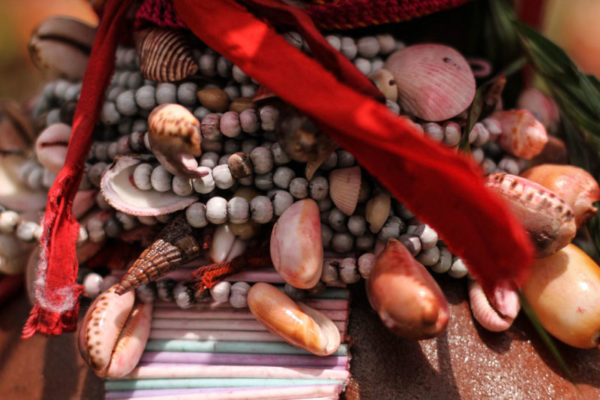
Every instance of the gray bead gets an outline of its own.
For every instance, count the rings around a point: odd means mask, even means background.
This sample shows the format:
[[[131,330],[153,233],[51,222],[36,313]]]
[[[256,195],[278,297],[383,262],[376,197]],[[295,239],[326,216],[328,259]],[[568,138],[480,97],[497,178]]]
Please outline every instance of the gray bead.
[[[371,59],[371,71],[376,71],[385,67],[385,63],[383,59],[379,57],[378,57]]]
[[[346,232],[346,215],[340,210],[335,207],[330,210],[328,215],[327,222],[331,228],[337,232]]]
[[[93,146],[93,150],[94,156],[97,160],[104,160],[102,161],[108,160],[108,143],[104,142],[95,142]]]
[[[277,190],[272,193],[271,198],[275,215],[278,216],[282,215],[284,211],[288,208],[293,204],[294,200],[292,196],[289,192],[281,190]]]
[[[355,41],[350,37],[342,37],[341,40],[340,50],[342,54],[351,60],[355,58],[358,52],[358,50]]]
[[[242,131],[249,134],[253,134],[257,132],[259,127],[258,117],[257,113],[255,109],[247,109],[242,111],[239,115],[239,121]]]
[[[251,83],[246,83],[248,84],[242,84],[240,87],[240,93],[242,97],[250,98],[254,97],[256,93],[257,87],[255,84]]]
[[[38,190],[43,188],[43,184],[42,179],[43,181],[44,168],[40,166],[37,167],[33,169],[32,169],[27,178],[27,184],[31,189]]]
[[[334,258],[336,259],[324,259],[323,266],[321,276],[321,281],[328,285],[335,285],[340,283],[339,276],[338,268],[339,268],[340,259]]]
[[[100,183],[100,181],[104,172],[108,167],[108,163],[102,161],[96,163],[90,167],[87,174],[88,178],[92,184],[93,185],[97,187],[99,187]]]
[[[399,217],[395,216],[390,216],[387,220],[382,228],[378,234],[378,239],[386,243],[388,239],[392,238],[396,238],[400,236],[400,234],[404,228],[404,223]]]
[[[488,131],[490,135],[490,140],[494,140],[499,136],[501,135],[502,131],[502,126],[500,122],[496,119],[494,118],[487,118],[482,121],[482,122]]]
[[[148,163],[141,163],[136,166],[133,173],[133,180],[136,187],[141,190],[148,190],[152,189],[151,179],[150,178],[153,170],[153,166]]]
[[[105,102],[102,109],[100,118],[102,123],[106,125],[114,125],[118,123],[121,117],[114,102]]]
[[[398,103],[388,99],[386,99],[386,106],[390,112],[391,111],[394,115],[400,115],[401,111],[400,107]]]
[[[310,197],[315,200],[318,201],[328,198],[328,190],[329,190],[327,177],[319,176],[315,176],[309,183]]]
[[[333,151],[325,161],[321,164],[320,169],[327,171],[332,169],[336,167],[338,163],[338,156],[337,152]]]
[[[147,121],[143,119],[135,119],[131,127],[132,132],[144,133],[147,129],[148,128],[147,123]]]
[[[347,151],[342,149],[341,149],[337,151],[338,155],[338,159],[337,166],[338,168],[342,168],[351,167],[355,165],[356,161],[353,155]]]
[[[201,228],[205,227],[208,223],[206,216],[206,205],[200,202],[195,202],[186,208],[185,214],[187,222],[194,228]]]
[[[219,76],[226,78],[230,76],[231,75],[232,63],[224,57],[220,55],[217,59],[216,68],[219,75]]]
[[[341,48],[341,39],[339,35],[327,35],[325,38],[330,45],[336,50],[339,51]]]
[[[353,235],[357,237],[363,235],[366,231],[366,221],[363,215],[353,215],[348,218],[347,225],[348,231]]]
[[[508,156],[506,156],[502,158],[498,164],[498,168],[501,170],[513,175],[519,175],[520,171],[519,165],[517,161],[512,157]]]
[[[284,293],[294,300],[296,301],[300,301],[304,299],[305,298],[307,294],[306,290],[296,288],[287,283],[284,286]]]
[[[81,89],[81,83],[77,83],[69,86],[69,87],[65,92],[65,100],[68,101],[77,101],[79,97]]]
[[[156,88],[155,97],[156,95],[156,102],[159,104],[176,103],[177,101],[177,86],[172,83],[159,83]]]
[[[444,131],[443,127],[439,124],[434,122],[428,122],[423,125],[423,127],[425,132],[429,137],[438,142],[440,142],[444,140]]]
[[[116,142],[110,142],[108,146],[107,152],[107,156],[109,160],[114,160],[114,159],[118,153],[118,143]]]
[[[255,175],[254,179],[254,183],[257,189],[265,191],[271,190],[273,187],[273,174],[274,173],[271,172],[264,174],[259,174]]]
[[[141,87],[136,91],[135,96],[135,100],[137,104],[141,109],[148,110],[152,110],[156,105],[155,92],[156,90],[154,86],[146,85]]]
[[[136,298],[140,300],[142,303],[147,304],[154,303],[157,296],[155,291],[155,287],[154,283],[149,283],[151,284],[141,285],[135,289],[136,294]]]
[[[273,217],[274,210],[273,205],[270,199],[266,196],[255,196],[250,202],[250,211],[252,220],[257,223],[261,224],[265,224],[271,221]]]
[[[66,90],[67,90],[69,86],[69,82],[61,79],[57,81],[56,80],[56,85],[54,87],[54,97],[60,100],[64,100]]]
[[[214,286],[210,289],[210,293],[213,300],[218,303],[225,303],[229,300],[231,289],[232,284],[227,281],[221,281]]]
[[[454,278],[459,279],[464,277],[468,275],[468,271],[464,263],[460,258],[456,258],[453,262],[447,274]]]
[[[421,263],[426,266],[432,266],[436,264],[439,260],[440,256],[440,251],[438,247],[434,247],[426,250],[422,250],[417,256],[416,259]]]
[[[151,174],[151,184],[154,190],[161,192],[166,192],[171,190],[171,185],[172,175],[161,165],[154,168]]]
[[[166,302],[170,302],[174,300],[173,295],[173,290],[176,285],[176,283],[173,279],[168,278],[156,281],[156,291],[158,299]]]
[[[423,250],[427,250],[431,248],[435,247],[438,241],[438,234],[429,225],[425,224],[419,224],[416,228],[412,233],[418,236],[421,242]]]
[[[212,192],[215,188],[215,182],[212,173],[212,169],[203,166],[198,168],[200,172],[204,171],[209,173],[202,177],[193,179],[192,182],[193,187],[196,192],[202,194],[208,194]]]
[[[218,161],[220,157],[216,152],[205,152],[207,153],[203,153],[200,159],[200,165],[211,169],[217,166],[218,165]]]
[[[461,128],[457,123],[453,122],[449,122],[444,125],[444,143],[450,147],[455,147],[459,145],[461,137]]]
[[[324,212],[329,210],[333,207],[333,203],[329,197],[325,197],[327,198],[318,201],[318,205],[320,212]]]
[[[333,235],[331,242],[331,248],[336,252],[342,254],[348,253],[352,250],[354,241],[352,236],[348,233],[340,233],[338,232]]]
[[[108,204],[106,200],[101,191],[96,194],[95,201],[98,206],[101,210],[111,210],[112,207]]]
[[[229,85],[222,90],[228,95],[229,99],[234,100],[240,97],[240,94],[239,89],[237,86]]]
[[[243,83],[249,81],[249,78],[237,65],[233,65],[232,70],[232,76],[235,81],[239,83]]]
[[[473,148],[471,151],[471,156],[473,159],[477,164],[481,164],[483,161],[485,157],[485,153],[484,153],[483,149],[479,148]]]
[[[180,84],[177,88],[177,99],[179,103],[185,106],[193,106],[197,103],[197,99],[196,94],[198,87],[194,82],[185,82]]]
[[[273,168],[273,157],[270,149],[264,146],[259,146],[250,151],[250,158],[252,162],[253,166],[254,172],[258,174],[264,174],[271,171]]]
[[[303,45],[303,39],[301,35],[297,32],[295,31],[291,31],[289,32],[285,32],[283,36],[287,42],[298,49],[301,49]]]
[[[372,253],[368,252],[361,255],[358,259],[358,270],[360,274],[364,279],[368,279],[370,277],[371,273],[376,261],[376,256]]]
[[[240,178],[236,181],[241,185],[248,186],[252,186],[254,183],[254,177],[253,175],[249,175],[242,178]]]
[[[244,198],[239,196],[234,196],[228,201],[227,206],[227,212],[230,222],[235,224],[239,224],[247,222],[249,218],[249,205],[248,201]]]
[[[357,249],[363,251],[372,251],[372,250],[374,246],[375,239],[373,235],[367,232],[365,235],[356,238],[355,242],[356,246]]]
[[[356,262],[357,260],[353,257],[346,257],[340,262],[339,275],[342,282],[347,284],[351,284],[355,283],[359,281],[361,277],[358,272]]]
[[[273,177],[273,181],[276,186],[282,189],[287,189],[289,186],[291,181],[296,175],[294,171],[291,168],[282,166],[277,168],[274,173]]]
[[[137,105],[135,101],[135,92],[132,90],[127,90],[118,95],[115,104],[116,102],[116,107],[119,113],[126,116],[133,116],[137,113],[138,109]]]
[[[200,121],[204,118],[209,114],[210,114],[210,110],[203,106],[199,106],[195,108],[193,112],[194,116]]]
[[[420,253],[422,249],[422,245],[420,240],[418,236],[408,233],[403,235],[399,236],[398,240],[407,248],[411,255],[415,256]]]
[[[389,34],[382,34],[380,35],[376,35],[376,38],[378,42],[380,50],[380,53],[386,55],[392,53],[395,49],[396,51],[396,42],[393,36]]]
[[[271,150],[275,164],[280,165],[286,164],[290,162],[291,161],[289,157],[278,142],[276,142],[271,145]]]
[[[118,96],[126,90],[126,89],[123,88],[118,86],[116,86],[109,89],[106,96],[106,101],[114,102]]]
[[[308,182],[305,178],[301,177],[297,177],[292,179],[289,185],[289,190],[292,195],[297,199],[305,199],[308,195]]]
[[[127,87],[130,89],[138,89],[143,84],[144,80],[142,76],[139,72],[135,71],[129,74],[127,81]]]
[[[274,106],[268,105],[261,108],[260,107],[259,114],[262,129],[266,131],[272,131],[275,129],[277,118],[278,120],[279,112]]]
[[[354,64],[357,69],[365,75],[369,75],[371,72],[371,62],[367,59],[362,57],[358,57],[354,59]]]
[[[243,141],[242,142],[241,147],[241,151],[249,155],[252,151],[254,149],[258,146],[258,142],[254,139],[247,139]]]
[[[211,53],[206,53],[208,54],[203,54],[199,57],[198,62],[199,68],[202,75],[208,77],[212,77],[216,76],[216,55]]]
[[[107,237],[114,238],[118,237],[122,231],[122,227],[116,218],[110,218],[104,222],[104,229]]]
[[[238,140],[230,139],[229,139],[224,142],[224,147],[223,145],[224,152],[228,154],[232,154],[240,151],[241,149],[241,144]]]
[[[220,189],[228,189],[232,187],[234,183],[234,179],[229,168],[228,164],[222,164],[215,167],[212,171],[214,181],[216,186]]]
[[[380,51],[380,46],[379,42],[376,37],[372,36],[366,36],[359,39],[356,43],[358,54],[366,58],[372,58],[376,56]]]
[[[482,146],[490,140],[490,133],[483,123],[479,122],[474,125],[478,128],[478,134],[476,139],[474,143],[472,143],[476,146]]]
[[[452,255],[447,248],[441,246],[440,251],[440,256],[438,262],[434,265],[430,267],[433,272],[440,273],[446,273],[450,268],[452,264]]]
[[[496,171],[497,167],[496,164],[491,158],[485,157],[481,164],[482,167],[485,175],[490,174]]]
[[[330,246],[331,240],[333,236],[333,230],[328,226],[329,225],[321,224],[321,229],[322,243],[324,248],[328,248]]]
[[[209,222],[216,224],[224,224],[227,220],[227,201],[225,198],[218,196],[213,196],[207,201],[206,206],[206,216]]]
[[[235,308],[247,308],[247,295],[250,288],[249,284],[245,282],[236,282],[231,285],[231,290],[230,288],[231,294],[229,301],[230,305]]]
[[[181,196],[187,196],[192,194],[194,190],[193,189],[191,181],[189,178],[180,176],[174,176],[172,182],[172,189],[175,194]]]

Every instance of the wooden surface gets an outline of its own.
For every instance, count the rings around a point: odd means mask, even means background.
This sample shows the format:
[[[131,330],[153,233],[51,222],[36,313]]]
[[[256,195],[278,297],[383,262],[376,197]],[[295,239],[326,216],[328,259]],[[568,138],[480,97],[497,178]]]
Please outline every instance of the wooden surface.
[[[600,352],[596,350],[577,350],[564,345],[558,345],[574,376],[575,386],[564,378],[547,350],[538,338],[525,317],[521,315],[508,333],[496,334],[482,330],[472,320],[466,299],[465,282],[445,278],[441,283],[450,303],[451,319],[446,333],[438,338],[417,342],[398,338],[387,332],[367,303],[361,286],[355,286],[350,331],[354,343],[352,349],[352,371],[355,381],[352,385],[348,398],[401,400],[406,399],[478,399],[600,399]],[[23,293],[0,307],[0,392],[3,399],[22,400],[80,399],[93,400],[103,398],[102,382],[83,365],[76,348],[73,333],[56,338],[34,337],[28,340],[20,339],[20,330],[30,308]]]

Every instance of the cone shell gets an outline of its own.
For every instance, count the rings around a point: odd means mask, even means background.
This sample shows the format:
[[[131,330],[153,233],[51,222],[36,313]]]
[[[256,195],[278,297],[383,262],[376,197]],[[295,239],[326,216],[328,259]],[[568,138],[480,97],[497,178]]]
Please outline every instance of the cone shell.
[[[395,52],[389,57],[385,64],[385,68],[393,75],[395,84],[398,88],[399,103],[403,109],[419,118],[429,121],[440,121],[449,119],[459,114],[467,109],[474,99],[476,87],[474,76],[468,63],[460,53],[448,46],[437,44],[420,44],[406,47]]]
[[[361,169],[358,165],[354,167],[337,169],[332,171],[329,176],[330,192],[331,199],[337,208],[341,210],[345,215],[351,216],[354,212],[358,203],[359,194],[361,186]]]
[[[521,174],[522,176],[535,182],[554,192],[571,207],[575,215],[576,226],[579,227],[597,213],[597,208],[592,204],[600,200],[600,188],[597,182],[591,174],[579,167],[566,165],[542,164],[529,169]]]
[[[496,173],[488,175],[485,185],[505,199],[510,210],[521,223],[528,233],[537,251],[537,257],[544,257],[554,253],[571,242],[576,232],[575,218],[571,207],[558,197],[555,193],[528,179],[510,174]]]
[[[167,225],[163,229],[155,240],[137,259],[122,278],[114,291],[118,294],[122,294],[137,287],[157,280],[180,265],[200,255],[201,248],[190,225],[186,221],[184,214],[180,214]]]
[[[498,120],[502,126],[502,133],[498,141],[501,147],[506,151],[520,158],[530,159],[541,153],[543,149],[548,141],[548,137],[545,126],[538,121],[530,111],[522,109],[518,110],[496,111],[491,117]]]
[[[135,167],[143,161],[139,158],[127,156],[119,156],[107,171],[104,173],[100,183],[100,188],[106,202],[116,209],[128,214],[138,216],[157,216],[167,214],[184,209],[199,199],[197,196],[179,196],[171,192],[160,192],[153,190],[142,191],[132,184],[132,178]]]
[[[570,244],[550,257],[535,260],[529,277],[522,288],[522,292],[529,303],[545,329],[558,339],[572,346],[583,348],[590,348],[597,347],[600,343],[600,267],[586,254],[574,245]]]
[[[268,330],[284,339],[288,343],[306,350],[318,356],[324,356],[332,354],[339,348],[341,341],[339,331],[333,321],[320,312],[301,303],[295,303],[291,298],[275,287],[266,283],[257,283],[248,291],[248,307],[257,320],[265,326]]]
[[[415,260],[406,248],[397,239],[389,239],[383,252],[378,256],[370,276],[367,282],[367,293],[370,304],[378,314],[385,326],[397,335],[406,338],[419,340],[436,336],[442,333],[446,326],[449,319],[448,304],[440,288],[424,266]]]
[[[159,28],[151,28],[144,32],[136,45],[140,62],[140,73],[147,79],[160,82],[173,82],[182,80],[194,74],[198,71],[198,66],[192,55],[191,47],[185,36],[181,31]]]

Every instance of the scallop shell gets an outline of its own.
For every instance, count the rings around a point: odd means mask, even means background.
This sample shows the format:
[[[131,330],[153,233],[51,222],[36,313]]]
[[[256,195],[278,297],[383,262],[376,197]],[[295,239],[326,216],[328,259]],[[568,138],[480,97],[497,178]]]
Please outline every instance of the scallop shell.
[[[548,136],[544,125],[538,121],[530,111],[522,109],[516,110],[496,111],[491,117],[498,120],[502,126],[502,133],[498,141],[502,149],[520,158],[530,159],[541,153],[543,149],[548,141]]]
[[[184,34],[179,31],[161,28],[153,28],[146,31],[137,44],[137,49],[140,62],[140,72],[147,79],[160,82],[173,82],[182,80],[194,74],[198,71],[198,65],[192,55],[192,50]]]
[[[462,55],[453,48],[438,44],[420,44],[406,47],[395,52],[389,57],[385,64],[385,68],[391,72],[398,88],[399,103],[403,109],[420,118],[429,121],[441,121],[454,117],[467,109],[474,99],[476,88],[475,79],[468,63]]]
[[[153,190],[144,191],[137,188],[132,184],[132,177],[134,169],[143,160],[129,156],[120,156],[104,174],[100,184],[101,191],[106,201],[114,208],[125,213],[138,216],[156,216],[168,214],[185,208],[198,200],[198,196],[178,196],[171,192],[160,192]]]
[[[358,165],[354,167],[337,169],[332,171],[329,176],[330,192],[331,199],[337,208],[341,210],[345,215],[351,216],[354,212],[358,203],[359,194],[361,186],[361,169]]]
[[[381,230],[389,215],[391,207],[391,197],[389,193],[385,192],[381,192],[373,197],[367,202],[365,219],[370,224],[369,228],[372,233],[377,233]]]

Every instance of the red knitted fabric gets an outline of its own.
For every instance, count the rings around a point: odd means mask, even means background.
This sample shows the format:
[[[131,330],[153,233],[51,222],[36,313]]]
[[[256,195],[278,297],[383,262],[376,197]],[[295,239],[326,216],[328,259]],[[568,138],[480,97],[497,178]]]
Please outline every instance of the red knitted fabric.
[[[157,26],[165,28],[186,28],[185,24],[179,17],[175,11],[173,4],[170,0],[144,0],[136,14],[135,29],[139,29],[149,25]]]

